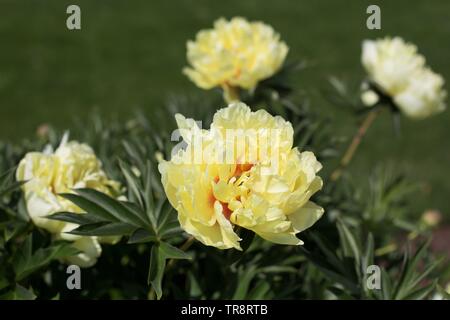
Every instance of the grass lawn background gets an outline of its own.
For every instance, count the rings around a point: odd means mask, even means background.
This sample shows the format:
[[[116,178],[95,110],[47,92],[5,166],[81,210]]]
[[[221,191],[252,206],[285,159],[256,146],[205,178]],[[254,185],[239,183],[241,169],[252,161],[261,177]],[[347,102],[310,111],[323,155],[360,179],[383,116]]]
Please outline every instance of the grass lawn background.
[[[334,75],[354,81],[360,80],[364,74],[360,64],[361,40],[386,35],[398,35],[417,44],[432,68],[442,74],[450,83],[450,0],[418,1],[295,1],[291,0],[263,1],[250,0],[228,1],[185,0],[181,1],[140,1],[98,0],[94,1],[0,0],[0,139],[17,141],[34,133],[38,124],[51,123],[60,128],[69,127],[75,114],[81,117],[96,107],[106,116],[115,115],[125,118],[136,108],[142,108],[151,115],[159,110],[170,93],[199,93],[199,90],[180,72],[185,63],[185,44],[200,29],[210,27],[216,18],[240,15],[252,20],[261,20],[273,26],[290,48],[289,58],[307,59],[313,65],[295,78],[297,87],[308,92],[312,97],[314,106],[318,111],[335,119],[333,123],[336,134],[353,134],[356,120],[346,111],[331,105],[321,97],[328,75]],[[450,172],[449,168],[450,158],[450,111],[423,121],[413,121],[403,118],[401,137],[395,138],[388,113],[380,117],[369,132],[351,166],[355,179],[366,179],[368,173],[379,162],[393,164],[409,175],[411,179],[420,183],[421,189],[413,199],[417,213],[425,209],[439,209],[448,217],[450,213]],[[70,31],[65,27],[66,9],[69,4],[79,4],[82,12],[82,31]],[[381,7],[382,31],[373,31],[365,28],[368,4],[377,4]]]

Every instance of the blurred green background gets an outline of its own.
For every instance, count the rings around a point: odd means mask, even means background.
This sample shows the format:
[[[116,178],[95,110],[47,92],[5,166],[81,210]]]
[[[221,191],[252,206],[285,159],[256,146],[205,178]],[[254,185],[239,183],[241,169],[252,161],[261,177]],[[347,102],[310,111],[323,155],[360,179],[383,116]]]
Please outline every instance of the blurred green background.
[[[364,76],[360,63],[361,40],[386,35],[398,35],[417,44],[431,67],[450,81],[450,0],[418,1],[296,1],[288,0],[266,1],[247,0],[229,1],[185,0],[181,1],[57,0],[0,0],[0,139],[17,141],[34,133],[37,126],[43,123],[50,123],[62,129],[70,126],[75,115],[82,117],[97,107],[105,116],[116,115],[124,119],[136,108],[142,108],[151,114],[162,108],[168,95],[172,93],[187,94],[200,91],[182,75],[181,70],[185,63],[185,44],[200,29],[210,27],[215,19],[222,16],[228,18],[238,15],[254,20],[261,20],[273,26],[290,48],[289,59],[306,59],[312,66],[299,74],[295,81],[296,86],[309,93],[318,112],[331,116],[336,134],[353,134],[357,120],[347,111],[332,105],[324,99],[322,92],[331,74],[356,82]],[[421,122],[402,118],[402,136],[395,137],[390,118],[387,113],[381,116],[369,132],[351,166],[351,171],[357,179],[365,179],[377,163],[392,163],[420,184],[421,188],[414,200],[417,214],[426,209],[437,209],[450,216],[450,172],[449,111]],[[79,4],[82,12],[82,31],[69,31],[66,27],[66,9],[69,4]],[[377,4],[381,7],[382,31],[366,30],[366,9],[369,4]]]

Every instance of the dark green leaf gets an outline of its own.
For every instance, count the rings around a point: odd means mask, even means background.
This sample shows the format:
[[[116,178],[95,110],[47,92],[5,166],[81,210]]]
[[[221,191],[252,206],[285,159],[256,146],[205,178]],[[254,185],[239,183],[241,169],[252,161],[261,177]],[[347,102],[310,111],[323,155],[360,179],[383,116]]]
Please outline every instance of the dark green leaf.
[[[360,259],[360,250],[357,244],[356,240],[354,236],[342,220],[338,220],[337,226],[339,233],[344,254],[346,256],[355,258],[357,265],[359,265]]]
[[[156,235],[148,230],[140,228],[139,228],[131,235],[129,240],[128,243],[131,244],[139,243],[152,242],[157,240]]]
[[[167,259],[188,259],[190,260],[192,258],[191,255],[167,243],[161,241],[160,246],[160,251],[164,256]]]
[[[32,290],[33,289],[27,289],[19,284],[15,284],[17,285],[9,292],[8,292],[0,297],[1,300],[35,300],[37,297]]]
[[[241,300],[246,298],[249,289],[250,283],[257,273],[257,271],[256,266],[249,266],[249,268],[244,271],[240,274],[239,274],[237,286],[232,298],[234,300]]]
[[[262,280],[251,290],[246,298],[252,300],[260,300],[267,299],[267,295],[270,290],[270,283],[264,280]]]
[[[26,181],[16,181],[18,182],[14,182],[7,186],[3,189],[0,190],[0,197],[2,197],[16,190],[22,186],[22,185],[26,183]]]
[[[403,299],[408,293],[412,286],[414,279],[413,280],[416,270],[417,266],[420,260],[424,255],[428,246],[429,242],[424,242],[418,249],[412,259],[409,259],[409,255],[408,252],[405,252],[405,256],[403,264],[403,268],[402,272],[401,277],[396,287],[394,297],[396,299]]]
[[[404,297],[403,299],[408,300],[420,300],[424,299],[428,297],[432,291],[436,289],[437,281],[436,279],[434,282],[429,285],[422,288],[416,290]]]
[[[151,251],[150,263],[148,277],[148,283],[152,285],[153,289],[154,289],[158,299],[160,299],[162,295],[162,280],[166,263],[166,260],[163,254],[160,253],[160,249],[159,244],[153,244]]]
[[[119,236],[128,235],[135,231],[137,227],[121,222],[100,222],[96,223],[82,225],[75,229],[67,233],[76,235],[85,236]]]
[[[153,245],[151,251],[150,265],[149,270],[148,279],[148,283],[152,285],[153,289],[154,289],[158,299],[160,299],[162,295],[162,281],[166,264],[166,259],[191,259],[191,256],[185,252],[168,244],[168,243],[161,242]]]
[[[103,222],[96,217],[96,216],[89,214],[84,214],[68,212],[59,212],[52,215],[46,217],[46,218],[54,220],[60,221],[77,224],[80,225],[96,223],[101,222]]]
[[[30,234],[25,240],[23,246],[19,250],[14,257],[13,264],[16,275],[16,280],[19,281],[35,271],[51,262],[54,259],[59,259],[77,254],[79,251],[71,246],[69,242],[55,242],[52,246],[45,248],[40,248],[33,253],[32,250],[32,237]]]
[[[144,206],[143,200],[141,196],[141,186],[139,185],[137,177],[134,175],[129,165],[122,161],[120,161],[120,167],[123,174],[127,182],[127,185],[129,193],[129,200],[132,201],[139,203],[140,207],[143,208]]]
[[[140,224],[142,226],[146,226],[150,228],[152,227],[148,220],[147,221],[147,216],[143,210],[134,203],[126,201],[121,201],[120,203],[127,209],[130,214],[134,215],[134,216]]]
[[[86,189],[76,189],[75,192],[92,203],[94,203],[105,211],[110,215],[114,216],[117,220],[140,227],[144,226],[142,220],[135,216],[136,215],[132,212],[125,206],[119,201],[105,194],[93,189]]]
[[[93,202],[79,195],[70,193],[63,193],[59,195],[69,200],[82,209],[87,213],[94,216],[100,220],[107,221],[118,221],[118,219],[111,214],[106,210],[100,206]]]

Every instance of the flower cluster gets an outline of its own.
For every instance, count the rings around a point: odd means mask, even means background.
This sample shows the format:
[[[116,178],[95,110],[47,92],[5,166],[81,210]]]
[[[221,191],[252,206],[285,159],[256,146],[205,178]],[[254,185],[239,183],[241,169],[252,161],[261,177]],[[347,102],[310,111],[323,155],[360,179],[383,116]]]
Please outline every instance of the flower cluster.
[[[424,118],[444,110],[446,106],[444,100],[446,96],[446,92],[443,87],[444,85],[444,80],[440,75],[435,73],[425,65],[425,58],[417,52],[417,48],[414,44],[405,43],[403,39],[397,37],[393,38],[386,38],[374,41],[370,40],[363,41],[362,63],[368,73],[370,79],[378,88],[378,89],[391,98],[397,107],[406,115],[413,118]],[[363,92],[363,101],[372,104],[378,100],[372,91]]]
[[[260,22],[252,22],[238,17],[227,21],[219,18],[212,29],[199,31],[195,40],[187,43],[187,55],[190,66],[184,69],[184,73],[198,86],[204,89],[221,87],[230,106],[216,111],[209,130],[200,128],[196,122],[179,114],[175,116],[185,147],[178,149],[168,161],[160,159],[159,169],[163,186],[168,199],[177,212],[181,228],[204,244],[222,249],[241,249],[238,227],[246,229],[273,243],[292,245],[303,244],[296,235],[311,226],[325,213],[322,208],[309,199],[322,188],[322,179],[317,175],[322,167],[312,152],[300,151],[294,147],[292,124],[279,116],[273,116],[264,110],[254,112],[239,100],[238,89],[253,90],[261,80],[271,77],[281,68],[289,49],[271,27]],[[115,242],[117,238],[88,237],[69,234],[77,224],[47,219],[49,215],[58,212],[82,213],[81,208],[59,195],[80,188],[91,188],[115,198],[119,195],[119,183],[108,178],[92,149],[87,145],[65,139],[55,151],[48,149],[43,152],[29,152],[20,163],[16,172],[17,180],[26,182],[23,186],[27,209],[33,223],[53,234],[54,238],[71,241],[81,252],[67,260],[82,266],[92,266],[101,253],[100,242]],[[382,95],[388,96],[397,107],[410,117],[423,118],[445,109],[444,79],[426,67],[424,57],[417,53],[417,48],[399,38],[387,38],[375,41],[363,41],[362,62],[368,73],[373,90],[368,87],[361,97],[366,104],[374,105]]]

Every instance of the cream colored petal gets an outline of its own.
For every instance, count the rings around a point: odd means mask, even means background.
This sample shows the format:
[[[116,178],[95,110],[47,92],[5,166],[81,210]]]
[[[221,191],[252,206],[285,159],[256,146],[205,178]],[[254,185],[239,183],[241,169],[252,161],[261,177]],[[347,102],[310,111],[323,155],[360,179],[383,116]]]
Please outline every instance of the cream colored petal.
[[[55,235],[58,239],[62,239],[68,241],[74,241],[78,240],[82,238],[82,236],[71,234],[69,232],[77,228],[78,226],[77,224],[69,223],[64,223],[64,226],[59,234]]]
[[[302,241],[296,237],[294,233],[263,233],[259,232],[258,235],[264,239],[277,244],[290,245],[303,245],[303,241]]]
[[[92,267],[97,261],[101,254],[102,250],[100,245],[95,237],[81,237],[81,238],[73,242],[72,246],[80,250],[81,252],[74,256],[67,258],[66,261],[70,264],[74,264],[84,268]]]
[[[48,231],[52,233],[58,233],[61,231],[65,224],[64,222],[53,220],[46,218],[48,216],[52,214],[62,210],[54,195],[44,189],[41,192],[42,196],[34,192],[26,192],[25,196],[27,209],[29,215],[31,219],[35,225]]]
[[[293,229],[297,233],[309,228],[321,218],[324,212],[324,209],[314,203],[309,201],[302,207],[296,211],[288,215],[288,219],[291,221]]]
[[[249,229],[256,226],[257,222],[257,221],[252,211],[248,209],[247,209],[240,208],[232,212],[230,219],[231,222],[239,226]]]
[[[220,226],[222,237],[224,244],[228,247],[232,247],[238,250],[242,250],[239,243],[240,239],[238,235],[234,232],[233,227],[229,220],[226,219],[223,213],[223,208],[221,204],[216,200],[214,207],[217,221]]]
[[[291,222],[288,220],[283,216],[282,218],[277,220],[271,221],[259,221],[258,224],[251,228],[251,229],[257,233],[287,233],[292,231],[291,226]]]
[[[369,40],[364,40],[362,44],[362,63],[367,69],[371,70],[376,63],[378,58],[378,55],[375,41]]]
[[[175,119],[181,135],[186,143],[191,143],[192,135],[199,134],[200,134],[200,129],[194,119],[186,118],[183,115],[179,114],[175,114]]]
[[[199,72],[198,72],[191,68],[184,68],[183,70],[183,74],[184,74],[193,82],[199,87],[207,90],[219,85],[220,83],[217,81],[210,80],[207,76]]]
[[[217,223],[211,226],[208,226],[195,221],[190,220],[185,214],[179,212],[178,218],[181,226],[185,231],[195,237],[199,241],[206,245],[216,247],[220,249],[228,249],[233,247],[225,244],[222,236],[222,232],[220,227]]]
[[[323,187],[323,180],[319,177],[317,175],[305,191],[305,189],[300,187],[289,195],[285,204],[283,208],[284,212],[288,215],[297,209],[305,205],[308,200],[319,190]]]
[[[232,200],[235,193],[233,186],[229,184],[224,181],[220,181],[217,183],[213,183],[213,191],[215,199],[219,200],[220,201],[228,203]]]

